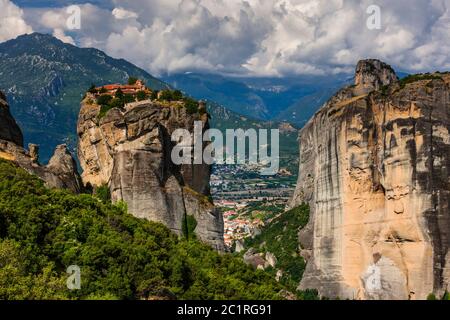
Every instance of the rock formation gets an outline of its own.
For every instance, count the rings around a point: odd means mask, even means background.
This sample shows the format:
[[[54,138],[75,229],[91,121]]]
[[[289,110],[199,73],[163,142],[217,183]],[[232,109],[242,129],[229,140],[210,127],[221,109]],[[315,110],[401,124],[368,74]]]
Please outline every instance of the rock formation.
[[[172,163],[171,154],[174,144],[171,140],[171,135],[175,129],[186,129],[193,134],[194,121],[202,121],[204,130],[208,128],[208,114],[189,114],[182,102],[161,102],[148,100],[129,104],[123,109],[115,108],[108,111],[104,116],[100,116],[101,107],[88,95],[81,105],[77,129],[79,138],[78,147],[78,155],[83,171],[82,177],[84,184],[96,187],[108,184],[113,202],[122,201],[127,203],[129,212],[138,217],[163,223],[176,233],[181,234],[187,215],[193,216],[197,222],[195,233],[202,240],[219,250],[224,250],[223,235],[223,222],[222,215],[209,200],[210,165],[186,165],[178,166]]]
[[[8,104],[7,104],[5,95],[0,91],[0,138],[11,142],[21,146],[23,145],[23,136],[21,131],[15,120],[10,113]]]
[[[68,189],[76,193],[80,192],[82,187],[81,180],[78,174],[76,164],[70,153],[65,145],[61,145],[56,148],[55,153],[47,166],[43,166],[38,163],[38,146],[30,143],[29,147],[30,151],[26,151],[23,147],[23,136],[20,129],[11,115],[9,109],[5,96],[0,91],[0,158],[12,161],[30,173],[38,176],[51,188]]]
[[[81,191],[82,187],[82,182],[77,170],[77,165],[75,161],[67,148],[65,144],[57,146],[53,155],[50,159],[48,164],[45,168],[57,176],[64,182],[63,188],[66,188],[77,192]]]
[[[303,256],[310,258],[299,288],[317,288],[323,296],[356,299],[425,299],[430,292],[440,296],[448,289],[450,274],[450,208],[450,89],[450,74],[434,74],[418,75],[399,81],[391,67],[377,60],[366,60],[358,63],[354,85],[341,90],[322,107],[300,132],[300,168],[297,188],[290,206],[294,207],[303,202],[309,203],[311,209],[310,222],[299,234]]]

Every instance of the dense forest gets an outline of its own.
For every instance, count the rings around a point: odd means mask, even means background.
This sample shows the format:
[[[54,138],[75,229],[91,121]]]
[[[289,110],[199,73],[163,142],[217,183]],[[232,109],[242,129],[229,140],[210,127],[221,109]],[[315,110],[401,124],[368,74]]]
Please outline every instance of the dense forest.
[[[261,270],[254,270],[237,257],[230,254],[219,254],[194,238],[179,238],[163,225],[136,218],[127,213],[124,203],[112,204],[104,196],[84,194],[76,196],[67,191],[47,189],[42,181],[8,161],[0,160],[0,299],[195,299],[282,299],[285,287],[275,281],[273,277]],[[79,266],[81,273],[81,286],[79,290],[69,290],[66,284],[68,277],[67,268],[72,265]]]

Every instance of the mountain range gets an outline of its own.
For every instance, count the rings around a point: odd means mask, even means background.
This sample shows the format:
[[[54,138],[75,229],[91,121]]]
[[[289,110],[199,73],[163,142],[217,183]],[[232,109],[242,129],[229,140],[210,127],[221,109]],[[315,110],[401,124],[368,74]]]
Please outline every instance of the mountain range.
[[[196,98],[213,100],[235,112],[262,120],[270,120],[288,122],[298,127],[302,127],[325,101],[340,87],[352,81],[352,79],[345,75],[319,76],[308,75],[304,76],[276,78],[264,77],[234,77],[214,74],[196,73],[187,73],[165,76],[161,78],[171,85],[189,93]]]
[[[150,88],[160,89],[168,87],[165,83],[155,78],[143,70],[122,59],[115,59],[108,56],[102,51],[91,48],[82,49],[72,45],[64,43],[49,35],[35,33],[28,35],[23,35],[0,44],[0,88],[7,96],[13,114],[24,132],[25,143],[39,141],[41,149],[41,160],[48,160],[55,146],[64,142],[73,148],[76,142],[76,125],[80,102],[85,91],[91,84],[124,83],[131,76],[136,76],[144,80]]]
[[[284,84],[277,80],[272,85],[268,79],[253,80],[249,79],[230,80],[220,76],[193,74],[168,77],[161,80],[154,77],[144,70],[122,59],[115,59],[96,49],[90,48],[80,48],[63,42],[50,35],[35,33],[27,35],[23,35],[0,44],[0,88],[6,95],[13,115],[23,129],[25,144],[39,141],[41,160],[45,162],[50,158],[56,145],[66,143],[73,152],[76,147],[76,124],[81,98],[92,84],[101,85],[109,83],[125,83],[131,75],[143,79],[150,88],[158,90],[170,87],[176,87],[195,98],[209,100],[208,110],[211,115],[211,126],[221,128],[233,124],[233,128],[272,127],[279,125],[277,121],[267,123],[263,120],[276,120],[275,114],[281,115],[282,110],[289,112],[287,106],[295,103],[296,94],[301,95],[301,90],[282,89],[282,102],[278,107],[273,103],[279,93],[276,88],[285,88],[287,83]],[[282,139],[281,145],[288,144],[287,149],[292,149],[292,141],[296,139],[296,134],[287,131],[287,139]],[[313,89],[305,88],[303,100],[311,97]],[[288,151],[295,155],[298,148]],[[251,104],[257,100],[263,102]]]

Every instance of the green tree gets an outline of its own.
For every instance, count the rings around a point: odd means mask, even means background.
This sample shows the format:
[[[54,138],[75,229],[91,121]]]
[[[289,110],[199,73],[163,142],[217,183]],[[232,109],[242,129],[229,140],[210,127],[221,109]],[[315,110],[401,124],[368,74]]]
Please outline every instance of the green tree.
[[[122,98],[123,104],[125,104],[135,102],[135,100],[136,100],[134,96],[130,94],[124,94],[123,99]]]
[[[91,94],[96,94],[97,92],[97,90],[95,84],[92,84],[90,88],[89,87],[88,92],[93,93]]]
[[[123,91],[119,88],[120,89],[117,89],[115,93],[115,97],[122,100],[124,96],[124,95]]]
[[[427,300],[437,300],[437,298],[435,294],[434,293],[430,293],[427,297]]]
[[[199,103],[195,100],[191,98],[187,97],[186,96],[183,100],[186,109],[189,114],[194,114],[198,112],[199,110]]]
[[[112,98],[110,95],[106,95],[104,94],[99,96],[98,96],[96,100],[98,105],[107,105],[111,102]]]
[[[166,101],[170,101],[169,102],[174,100],[173,96],[173,92],[170,90],[164,90],[161,92],[160,99],[161,100]]]
[[[128,81],[128,85],[134,85],[138,80],[138,78],[136,77],[129,77]]]
[[[195,231],[197,224],[197,222],[195,218],[191,215],[186,215],[183,220],[183,234],[186,239],[194,239],[196,238]]]
[[[244,263],[241,258],[226,254],[219,254],[208,246],[194,239],[181,239],[162,224],[136,218],[126,212],[124,204],[113,205],[105,196],[83,194],[75,195],[67,191],[47,189],[42,181],[10,162],[0,159],[0,299],[147,299],[151,297],[171,296],[180,299],[279,299],[279,291],[285,288],[263,271],[255,271]],[[66,269],[69,265],[78,265],[81,270],[81,290],[68,290],[65,284],[67,278]]]
[[[96,188],[95,192],[95,196],[103,202],[105,203],[109,203],[111,201],[111,197],[110,190],[107,184],[104,184],[99,187]]]
[[[159,97],[158,96],[159,91],[157,90],[153,90],[151,93],[151,100],[155,100]]]
[[[123,108],[124,104],[123,100],[122,100],[118,98],[115,98],[111,99],[111,100],[108,105],[109,109],[116,108]]]
[[[173,90],[172,96],[173,100],[178,101],[182,100],[183,96],[182,92],[179,90],[175,90],[174,92]]]
[[[138,91],[136,95],[137,100],[140,101],[146,100],[148,97],[147,93],[144,91]]]

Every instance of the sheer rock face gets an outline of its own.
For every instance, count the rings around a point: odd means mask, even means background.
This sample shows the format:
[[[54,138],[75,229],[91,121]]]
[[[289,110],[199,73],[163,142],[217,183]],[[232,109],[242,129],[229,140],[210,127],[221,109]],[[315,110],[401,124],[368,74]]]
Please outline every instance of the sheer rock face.
[[[0,91],[0,158],[12,161],[30,173],[35,175],[42,179],[49,188],[68,189],[76,193],[80,192],[82,187],[81,180],[78,174],[75,162],[65,145],[58,146],[55,151],[54,155],[47,166],[43,166],[38,163],[38,147],[30,143],[30,151],[23,149],[23,143],[22,132],[9,112],[9,108],[5,100],[5,96]]]
[[[429,293],[441,294],[447,289],[450,277],[450,208],[450,133],[450,75],[438,74],[439,79],[417,81],[403,85],[396,81],[389,66],[380,72],[387,81],[378,82],[379,74],[369,76],[364,60],[357,65],[356,86],[343,89],[321,108],[300,133],[300,172],[297,188],[290,206],[294,207],[303,202],[310,203],[311,213],[309,224],[298,234],[304,253],[309,259],[300,289],[317,288],[323,296],[356,299],[425,299]],[[390,86],[381,91],[371,91],[389,83]],[[374,79],[372,86],[367,79]]]
[[[147,101],[128,104],[125,110],[113,109],[99,119],[100,106],[88,102],[88,98],[82,102],[78,123],[78,155],[83,171],[82,178],[84,183],[97,187],[105,184],[109,186],[113,202],[122,201],[127,203],[129,212],[138,217],[163,223],[175,232],[181,235],[186,215],[193,215],[197,221],[196,233],[199,238],[219,250],[224,250],[223,235],[223,221],[221,213],[208,200],[209,193],[210,165],[175,165],[171,160],[171,153],[175,143],[171,141],[171,134],[177,129],[186,129],[193,135],[194,121],[202,121],[204,131],[208,126],[207,115],[190,115],[180,103],[174,102],[169,104]]]
[[[9,111],[9,107],[6,101],[5,95],[0,91],[0,139],[12,142],[19,146],[23,146],[23,136],[21,131],[19,127]]]

